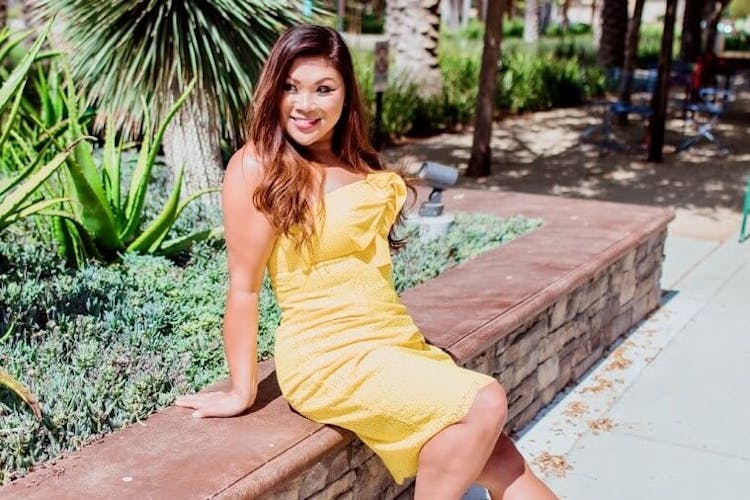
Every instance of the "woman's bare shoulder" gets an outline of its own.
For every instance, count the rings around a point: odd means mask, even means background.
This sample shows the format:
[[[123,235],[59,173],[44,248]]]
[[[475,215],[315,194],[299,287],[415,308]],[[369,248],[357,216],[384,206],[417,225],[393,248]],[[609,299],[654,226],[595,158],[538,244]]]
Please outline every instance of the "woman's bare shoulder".
[[[262,177],[262,166],[259,160],[255,149],[252,144],[247,143],[233,154],[229,161],[226,169],[225,178],[235,179],[242,178],[246,184],[257,185]]]

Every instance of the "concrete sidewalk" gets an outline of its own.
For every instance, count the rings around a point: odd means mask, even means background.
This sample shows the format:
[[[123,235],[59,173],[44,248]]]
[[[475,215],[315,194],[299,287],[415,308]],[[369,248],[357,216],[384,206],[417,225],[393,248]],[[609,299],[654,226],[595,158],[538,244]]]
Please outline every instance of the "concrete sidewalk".
[[[573,388],[561,395],[519,435],[517,442],[525,456],[561,498],[580,500],[657,499],[724,499],[747,498],[746,485],[750,472],[750,427],[746,418],[750,413],[750,268],[750,243],[723,243],[669,236],[665,250],[666,258],[662,280],[663,306],[627,336]],[[487,498],[476,487],[465,498]]]

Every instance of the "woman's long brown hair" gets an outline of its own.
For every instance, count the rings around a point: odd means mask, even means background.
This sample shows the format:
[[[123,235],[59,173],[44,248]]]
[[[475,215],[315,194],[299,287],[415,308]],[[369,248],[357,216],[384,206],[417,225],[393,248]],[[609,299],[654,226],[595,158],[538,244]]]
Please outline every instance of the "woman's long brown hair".
[[[287,30],[274,44],[257,84],[248,113],[247,126],[247,137],[262,168],[262,181],[252,196],[255,207],[265,215],[280,234],[291,235],[292,228],[299,227],[299,234],[294,235],[298,244],[309,242],[314,233],[314,215],[311,200],[324,200],[323,185],[313,171],[320,167],[307,157],[306,150],[288,137],[281,122],[280,109],[284,84],[294,60],[299,57],[322,56],[329,60],[342,76],[345,89],[345,101],[341,116],[334,128],[332,144],[333,151],[343,163],[354,171],[364,173],[383,170],[387,167],[369,141],[367,116],[356,81],[350,53],[339,33],[326,26],[302,25]],[[399,248],[404,243],[395,237],[392,229],[388,239],[392,248]]]

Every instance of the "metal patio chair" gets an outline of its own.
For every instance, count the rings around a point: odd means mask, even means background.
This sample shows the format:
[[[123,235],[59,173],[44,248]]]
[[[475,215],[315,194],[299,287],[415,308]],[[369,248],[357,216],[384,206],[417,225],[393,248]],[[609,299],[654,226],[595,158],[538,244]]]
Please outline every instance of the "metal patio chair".
[[[747,224],[748,216],[750,212],[750,175],[747,182],[743,205],[743,213],[740,231],[739,242],[742,242],[746,240],[750,237],[750,232],[748,232]]]
[[[698,127],[695,134],[689,137],[677,146],[676,152],[688,149],[704,139],[713,144],[721,151],[728,151],[715,133],[714,129],[718,123],[727,103],[734,99],[734,93],[730,90],[710,87],[698,89],[699,102],[685,103],[684,127],[692,122]]]

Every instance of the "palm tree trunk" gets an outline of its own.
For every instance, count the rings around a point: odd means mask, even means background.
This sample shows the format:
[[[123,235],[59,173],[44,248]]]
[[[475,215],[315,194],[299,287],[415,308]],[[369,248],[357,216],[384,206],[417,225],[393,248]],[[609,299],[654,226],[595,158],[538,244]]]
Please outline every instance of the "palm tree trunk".
[[[459,0],[442,0],[440,4],[441,8],[441,17],[444,25],[450,30],[457,30],[460,25],[460,9]]]
[[[462,0],[461,5],[461,28],[467,28],[470,17],[470,12],[472,4],[471,0]]]
[[[701,24],[706,0],[687,0],[685,4],[682,27],[680,57],[682,61],[687,63],[696,61],[701,52],[702,33],[701,28]]]
[[[526,0],[524,4],[524,22],[523,39],[525,43],[536,43],[539,41],[541,26],[541,6],[538,0]]]
[[[223,174],[223,165],[220,146],[220,134],[218,120],[212,111],[212,107],[200,93],[194,91],[170,123],[164,135],[162,145],[165,156],[165,160],[171,171],[173,180],[183,165],[185,169],[182,196],[183,198],[202,189],[221,186]],[[205,204],[219,207],[220,202],[218,193],[213,193],[202,198]],[[172,96],[171,102],[175,102],[179,95]]]
[[[622,74],[619,100],[626,103],[630,103],[631,99],[633,79],[633,75],[639,40],[641,21],[645,0],[636,0],[633,15],[630,20],[628,31],[627,42],[624,62]],[[627,122],[627,115],[622,113],[621,117],[622,121]]]
[[[597,58],[599,64],[605,67],[622,67],[624,60],[625,45],[628,26],[628,2],[621,0],[603,0],[602,11],[602,35]]]
[[[442,90],[442,78],[438,62],[438,46],[440,23],[440,0],[391,0],[386,3],[386,18],[385,29],[394,58],[395,74],[402,74],[419,86],[420,94],[424,97],[438,95]]]
[[[474,130],[471,155],[466,174],[471,177],[484,177],[491,174],[491,151],[490,147],[493,119],[494,104],[497,82],[498,63],[500,56],[502,37],[503,7],[503,0],[489,0],[486,16],[484,41],[479,86],[474,124]]]
[[[593,0],[591,7],[591,21],[593,42],[593,46],[598,49],[601,45],[602,33],[602,4],[603,0]]]
[[[648,145],[648,162],[662,162],[666,116],[672,57],[672,52],[677,0],[667,0],[658,73],[656,88],[652,95],[651,106],[653,113],[649,124]]]

